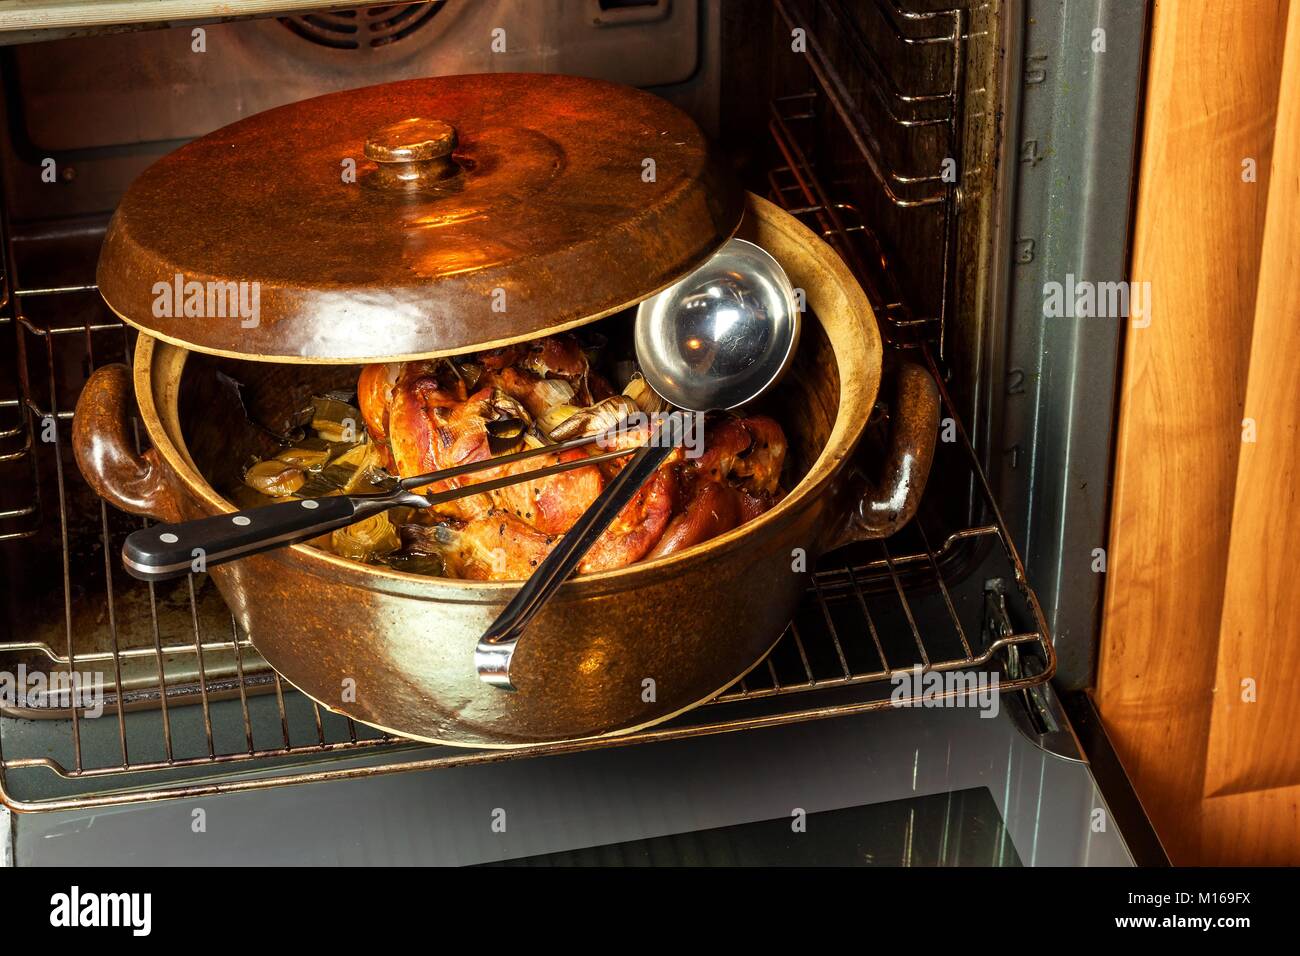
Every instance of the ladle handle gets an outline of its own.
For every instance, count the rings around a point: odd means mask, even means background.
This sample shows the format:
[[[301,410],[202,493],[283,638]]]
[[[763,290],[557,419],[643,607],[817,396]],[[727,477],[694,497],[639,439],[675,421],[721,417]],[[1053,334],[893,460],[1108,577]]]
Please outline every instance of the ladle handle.
[[[157,524],[134,532],[127,537],[122,552],[124,567],[133,577],[148,581],[166,580],[293,543],[307,540],[345,526],[402,503],[398,496],[333,496],[277,503],[247,510],[172,524]]]
[[[474,659],[478,676],[486,683],[508,691],[516,689],[510,678],[510,666],[518,642],[527,626],[573,571],[611,523],[682,441],[687,423],[682,412],[674,412],[664,418],[650,442],[635,452],[632,459],[584,512],[537,568],[478,642]]]

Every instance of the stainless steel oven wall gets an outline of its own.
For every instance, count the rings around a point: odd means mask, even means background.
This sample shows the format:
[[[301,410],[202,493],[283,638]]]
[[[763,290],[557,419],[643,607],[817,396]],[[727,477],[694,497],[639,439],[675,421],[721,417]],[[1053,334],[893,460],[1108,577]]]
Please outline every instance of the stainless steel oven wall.
[[[974,399],[984,374],[990,325],[1003,326],[1005,313],[992,309],[991,262],[1006,242],[997,175],[1006,138],[1004,100],[1006,49],[1021,25],[1004,16],[1002,0],[955,3],[950,0],[773,0],[766,24],[760,14],[765,5],[729,0],[723,7],[722,127],[727,144],[744,144],[738,155],[751,187],[795,209],[845,257],[873,299],[885,337],[902,348],[926,343],[940,364],[959,417],[982,446],[990,426]],[[989,522],[980,487],[961,483],[970,471],[937,467],[932,475],[928,504],[942,513],[942,536]],[[766,50],[742,41],[763,31],[771,37]],[[956,441],[954,430],[945,426],[943,447]]]
[[[986,467],[1051,627],[1058,656],[1057,684],[1073,689],[1089,685],[1093,675],[1104,577],[1117,371],[1125,317],[1048,317],[1049,283],[1098,283],[1127,281],[1129,232],[1148,3],[1131,0],[1011,0],[1007,16],[1022,27],[1009,34],[1008,137],[1002,166],[1004,213],[1010,223],[996,273],[1003,283],[993,314],[1006,314],[1006,322],[991,324],[982,399],[999,441],[986,442]]]

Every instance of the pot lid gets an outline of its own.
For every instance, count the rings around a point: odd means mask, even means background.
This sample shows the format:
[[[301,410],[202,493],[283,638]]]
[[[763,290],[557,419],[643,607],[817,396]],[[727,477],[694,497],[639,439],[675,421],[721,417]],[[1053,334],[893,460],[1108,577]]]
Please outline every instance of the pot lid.
[[[98,266],[98,287],[109,306],[125,321],[159,338],[201,351],[277,361],[361,362],[446,354],[518,341],[583,323],[636,303],[687,274],[731,236],[742,215],[743,195],[691,119],[666,101],[638,90],[597,80],[544,74],[486,74],[417,79],[326,95],[254,115],[187,144],[153,164],[130,186],[110,223]]]

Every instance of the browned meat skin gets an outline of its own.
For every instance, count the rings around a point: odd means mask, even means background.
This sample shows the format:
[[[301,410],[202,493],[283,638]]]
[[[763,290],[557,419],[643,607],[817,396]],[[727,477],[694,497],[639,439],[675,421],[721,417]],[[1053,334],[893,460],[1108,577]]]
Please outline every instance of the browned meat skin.
[[[371,437],[378,443],[386,443],[390,412],[398,382],[404,376],[412,379],[437,377],[439,366],[435,360],[403,363],[381,363],[364,367],[358,379],[357,390],[359,408],[365,425]],[[458,400],[464,400],[463,390]]]
[[[730,418],[711,424],[705,436],[705,452],[696,459],[687,459],[683,467],[683,481],[687,486],[683,509],[672,521],[648,557],[655,558],[671,555],[724,533],[762,514],[779,500],[779,481],[787,447],[783,432],[775,421],[763,415],[746,418]]]
[[[779,424],[767,416],[754,416],[743,418],[728,418],[711,424],[705,436],[705,451],[696,459],[687,461],[687,467],[706,480],[720,481],[730,479],[752,494],[769,495],[777,492],[787,447],[785,436]]]
[[[577,339],[571,335],[557,335],[544,338],[528,345],[509,346],[487,353],[482,359],[486,372],[486,383],[495,385],[519,401],[536,417],[555,405],[553,383],[557,381],[566,384],[573,394],[566,402],[585,407],[614,393],[603,377],[591,371],[586,355]]]
[[[513,515],[501,513],[485,513],[468,521],[454,537],[454,543],[442,552],[446,565],[456,576],[474,580],[521,580],[527,578],[550,551],[559,536],[543,534]]]
[[[515,483],[492,493],[494,503],[499,510],[505,510],[545,534],[558,534],[566,532],[603,490],[604,479],[596,465],[576,469],[536,480]],[[472,480],[479,481],[509,474],[513,475],[563,462],[580,460],[588,456],[582,449],[571,449],[566,451],[544,455],[498,468],[476,473]]]
[[[388,441],[389,421],[400,383],[408,387],[416,385],[425,392],[440,390],[444,393],[439,400],[443,405],[465,400],[467,396],[463,384],[441,360],[423,360],[403,363],[384,363],[366,366],[359,375],[357,387],[358,405],[368,432],[376,442],[384,443]]]
[[[544,337],[532,344],[518,363],[523,369],[541,378],[562,378],[576,385],[588,375],[588,361],[576,337],[567,334]]]
[[[695,483],[682,511],[674,517],[655,546],[649,553],[649,557],[654,558],[670,555],[731,530],[740,522],[739,492],[727,484],[713,481],[700,481]]]
[[[785,496],[779,489],[775,493],[769,494],[752,495],[740,489],[737,489],[737,499],[740,512],[740,519],[738,524],[744,524],[758,517],[776,505]]]
[[[402,478],[492,458],[486,427],[488,422],[510,416],[508,400],[490,388],[480,389],[462,402],[431,378],[402,376],[395,390],[389,418],[390,444],[395,467]],[[437,506],[437,512],[468,520],[492,508],[506,512],[548,535],[566,530],[603,489],[604,478],[594,465],[514,485],[482,495],[476,495]],[[570,450],[490,469],[430,486],[431,492],[465,486],[509,474],[518,474],[564,461],[578,460],[585,456],[581,450]]]
[[[499,511],[490,511],[468,520],[455,537],[455,543],[443,555],[449,567],[462,577],[480,580],[516,580],[528,577],[559,539],[559,534],[546,534],[513,515]],[[660,469],[605,531],[579,565],[579,573],[592,573],[624,567],[643,558],[657,542],[672,518],[678,481],[670,470]]]
[[[631,459],[632,453],[650,441],[654,427],[649,424],[642,424],[621,428],[612,434],[604,436],[592,450],[592,454],[596,454],[625,449],[629,452],[628,456],[613,459],[602,466],[608,477],[614,477]],[[679,448],[672,451],[661,467],[666,469],[676,465],[685,460],[684,450]]]
[[[677,497],[677,478],[671,466],[659,468],[623,511],[614,520],[581,562],[579,569],[583,574],[625,567],[645,557],[661,538],[672,517]]]
[[[368,432],[376,442],[383,443],[387,441],[388,418],[395,386],[403,368],[403,363],[382,363],[365,366],[360,374],[357,385],[358,405]]]
[[[486,369],[496,371],[516,365],[526,352],[526,346],[519,344],[515,344],[478,353],[476,357]]]

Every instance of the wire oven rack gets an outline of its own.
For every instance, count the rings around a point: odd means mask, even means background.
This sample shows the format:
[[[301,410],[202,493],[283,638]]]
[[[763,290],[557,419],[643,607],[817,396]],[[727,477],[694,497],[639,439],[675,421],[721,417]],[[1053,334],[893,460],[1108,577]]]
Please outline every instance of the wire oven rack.
[[[0,568],[7,578],[11,634],[0,633],[0,673],[89,674],[104,708],[97,719],[59,695],[0,705],[0,801],[19,811],[99,806],[492,761],[762,727],[920,702],[918,686],[904,686],[902,676],[957,670],[997,672],[1004,693],[1049,680],[1056,664],[1046,622],[936,360],[951,295],[957,188],[935,173],[901,173],[890,163],[888,141],[853,137],[865,169],[888,203],[901,211],[938,215],[944,288],[939,310],[921,317],[908,308],[886,244],[859,206],[840,197],[817,158],[817,135],[802,128],[826,118],[852,128],[859,122],[830,54],[814,44],[808,55],[808,88],[773,94],[769,127],[776,161],[767,175],[769,196],[821,233],[863,280],[888,339],[926,364],[940,383],[945,429],[933,468],[968,476],[973,498],[957,524],[947,503],[927,499],[914,522],[891,539],[846,548],[825,558],[785,635],[767,659],[712,702],[662,726],[620,737],[492,751],[434,747],[396,738],[324,710],[291,687],[266,666],[204,577],[159,585],[132,581],[114,565],[124,537],[139,524],[94,497],[73,465],[66,437],[77,392],[91,367],[130,356],[133,334],[105,310],[92,283],[44,266],[31,286],[19,283],[20,269],[47,259],[38,243],[29,250],[1,219],[0,297],[16,375],[0,381]],[[888,90],[886,133],[946,130],[945,149],[960,148],[964,47],[972,37],[967,8],[911,14],[888,0],[874,0],[894,43],[948,51],[947,86],[925,92]],[[777,30],[803,16],[792,2],[776,0]],[[836,0],[829,0],[821,16],[844,16]],[[93,252],[97,238],[91,229],[79,242]],[[874,417],[882,428],[889,412],[882,402]]]

